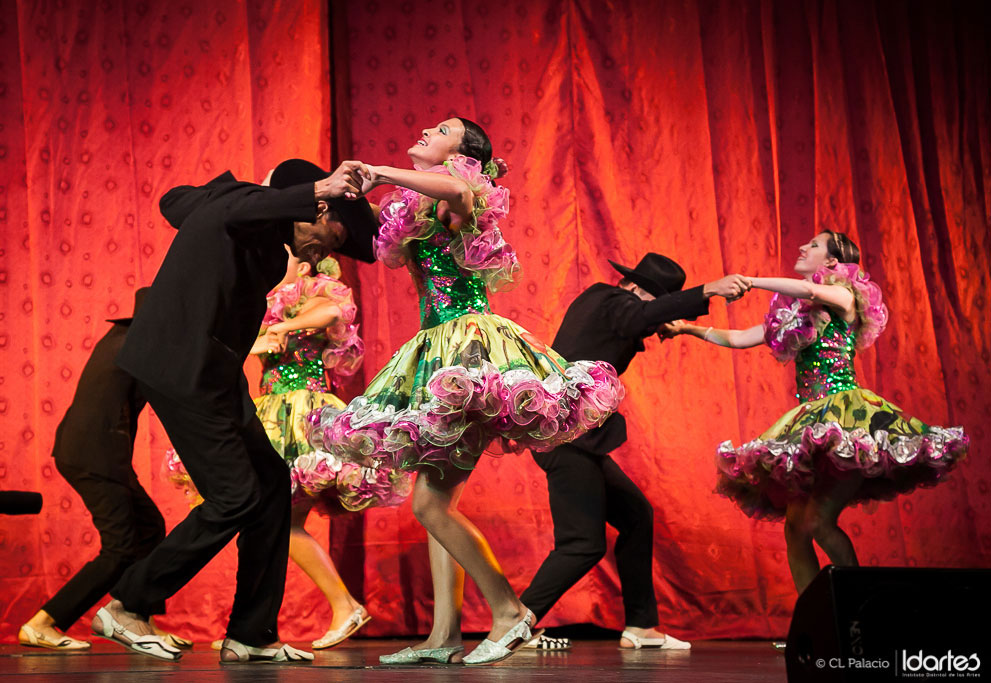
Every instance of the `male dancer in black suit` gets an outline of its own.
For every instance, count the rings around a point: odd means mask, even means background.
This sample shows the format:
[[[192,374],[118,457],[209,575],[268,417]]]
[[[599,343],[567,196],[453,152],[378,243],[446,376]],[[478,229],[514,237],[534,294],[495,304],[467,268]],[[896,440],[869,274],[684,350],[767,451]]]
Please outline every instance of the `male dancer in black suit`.
[[[115,361],[134,378],[163,425],[203,500],[148,556],[130,567],[110,592],[113,600],[96,613],[93,630],[134,650],[171,661],[180,653],[153,635],[147,619],[236,535],[238,550],[236,592],[220,661],[311,660],[314,656],[278,642],[277,616],[284,592],[290,525],[289,469],[272,447],[256,415],[242,367],[256,338],[266,307],[266,294],[285,273],[285,244],[300,258],[315,261],[347,244],[349,233],[365,236],[352,254],[367,257],[377,224],[365,200],[353,203],[361,188],[357,162],[345,162],[330,175],[296,159],[275,169],[270,187],[237,181],[229,172],[200,187],[176,186],[161,199],[162,214],[178,232]]]
[[[626,620],[620,643],[622,647],[658,647],[666,649],[688,649],[691,645],[658,631],[657,605],[652,578],[653,509],[644,495],[608,454],[627,440],[625,417],[617,412],[598,428],[547,453],[533,453],[534,460],[547,473],[550,508],[554,525],[555,545],[520,599],[540,620],[560,597],[599,562],[606,552],[605,524],[610,524],[620,532],[614,549],[622,591]],[[594,284],[579,295],[569,307],[551,346],[569,361],[598,360],[609,362],[622,375],[636,354],[645,349],[643,339],[657,332],[660,325],[680,318],[693,318],[708,313],[708,299],[715,295],[734,301],[750,288],[745,278],[735,274],[682,292],[686,274],[676,262],[659,254],[647,253],[635,269],[609,262],[624,276],[618,285]],[[533,640],[528,646],[544,649],[563,649],[570,645],[561,639]]]

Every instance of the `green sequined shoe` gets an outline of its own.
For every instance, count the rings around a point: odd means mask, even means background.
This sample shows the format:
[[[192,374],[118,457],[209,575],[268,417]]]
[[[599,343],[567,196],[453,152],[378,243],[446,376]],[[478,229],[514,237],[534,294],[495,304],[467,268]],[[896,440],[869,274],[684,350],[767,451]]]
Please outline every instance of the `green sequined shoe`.
[[[414,650],[409,646],[396,653],[380,656],[379,660],[381,664],[391,665],[418,664],[426,662],[433,662],[445,664],[451,664],[450,660],[453,655],[464,650],[464,646],[456,646],[428,649]]]

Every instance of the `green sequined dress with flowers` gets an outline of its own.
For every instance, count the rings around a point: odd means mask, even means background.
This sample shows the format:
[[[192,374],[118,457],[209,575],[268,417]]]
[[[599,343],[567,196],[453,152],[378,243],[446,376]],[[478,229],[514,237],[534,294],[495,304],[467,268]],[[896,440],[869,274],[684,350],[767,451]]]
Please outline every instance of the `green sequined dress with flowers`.
[[[808,498],[819,481],[861,476],[863,480],[851,503],[890,499],[920,486],[932,486],[944,480],[951,469],[967,454],[969,439],[961,427],[946,428],[928,424],[905,414],[899,407],[858,384],[853,367],[856,350],[865,346],[860,334],[872,342],[883,328],[888,314],[876,286],[852,264],[839,264],[835,270],[821,269],[815,281],[850,287],[857,303],[858,318],[850,325],[828,309],[776,294],[765,324],[765,341],[780,360],[795,360],[798,404],[759,437],[739,447],[723,441],[717,452],[718,492],[732,499],[751,517],[781,520],[789,502]]]
[[[436,217],[437,202],[410,190],[400,190],[384,203],[382,226],[376,245],[377,257],[390,267],[408,267],[419,294],[421,330],[395,353],[362,394],[342,412],[326,408],[312,415],[311,444],[341,459],[369,466],[413,470],[427,466],[446,472],[450,468],[473,469],[483,451],[549,450],[601,424],[616,408],[625,393],[612,366],[599,362],[570,363],[515,322],[491,313],[486,292],[509,283],[518,267],[514,251],[503,239],[496,222],[507,213],[508,190],[494,186],[475,161],[462,157],[430,171],[450,174],[465,181],[474,193],[474,214],[458,232],[450,230]]]

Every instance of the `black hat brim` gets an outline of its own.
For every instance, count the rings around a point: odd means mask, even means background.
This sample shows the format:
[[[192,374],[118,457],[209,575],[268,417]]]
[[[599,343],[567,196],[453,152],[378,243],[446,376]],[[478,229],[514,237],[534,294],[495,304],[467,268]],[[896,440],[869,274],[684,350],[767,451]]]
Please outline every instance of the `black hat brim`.
[[[334,251],[365,262],[375,262],[371,242],[371,237],[362,233],[367,231],[355,230],[355,226],[377,226],[378,222],[375,217],[368,201],[363,196],[353,200],[340,197],[329,198],[328,203],[345,227],[347,236],[341,246]],[[311,162],[300,159],[289,159],[279,164],[273,171],[270,186],[276,189],[281,189],[307,183],[315,183],[332,175]]]
[[[612,267],[626,278],[649,293],[656,298],[671,293],[657,282],[651,279],[643,277],[634,270],[621,264],[608,260],[609,263]]]
[[[335,250],[339,253],[364,262],[373,263],[375,259],[372,240],[377,235],[378,221],[374,214],[368,201],[363,196],[353,200],[341,198],[331,198],[329,204],[338,215],[345,228],[346,237],[343,243]]]

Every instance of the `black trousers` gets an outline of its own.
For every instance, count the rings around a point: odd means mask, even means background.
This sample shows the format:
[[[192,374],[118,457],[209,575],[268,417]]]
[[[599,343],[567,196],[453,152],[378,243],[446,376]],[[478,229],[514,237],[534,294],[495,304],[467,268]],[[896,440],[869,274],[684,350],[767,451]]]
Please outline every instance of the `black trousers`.
[[[620,580],[627,626],[650,628],[659,625],[652,574],[653,509],[642,492],[610,457],[592,454],[570,444],[565,444],[547,453],[534,453],[534,459],[547,475],[550,508],[554,525],[554,548],[543,562],[521,600],[540,620],[569,589],[601,560],[606,552],[605,524],[609,524],[619,532],[614,551]]]
[[[58,628],[65,631],[106,594],[131,564],[148,554],[165,536],[165,522],[158,509],[139,483],[137,477],[132,470],[117,479],[108,478],[60,461],[56,458],[56,468],[79,495],[92,517],[93,523],[100,535],[101,546],[98,555],[79,570],[42,608],[53,617]],[[156,612],[164,611],[164,602],[156,606]]]
[[[163,395],[143,383],[138,386],[156,412],[204,502],[192,510],[147,557],[131,566],[110,593],[129,610],[147,617],[197,574],[236,534],[238,561],[235,596],[226,635],[250,646],[262,646],[278,640],[277,617],[285,588],[290,528],[290,470],[271,445],[257,417],[242,427],[233,414],[205,414]]]

